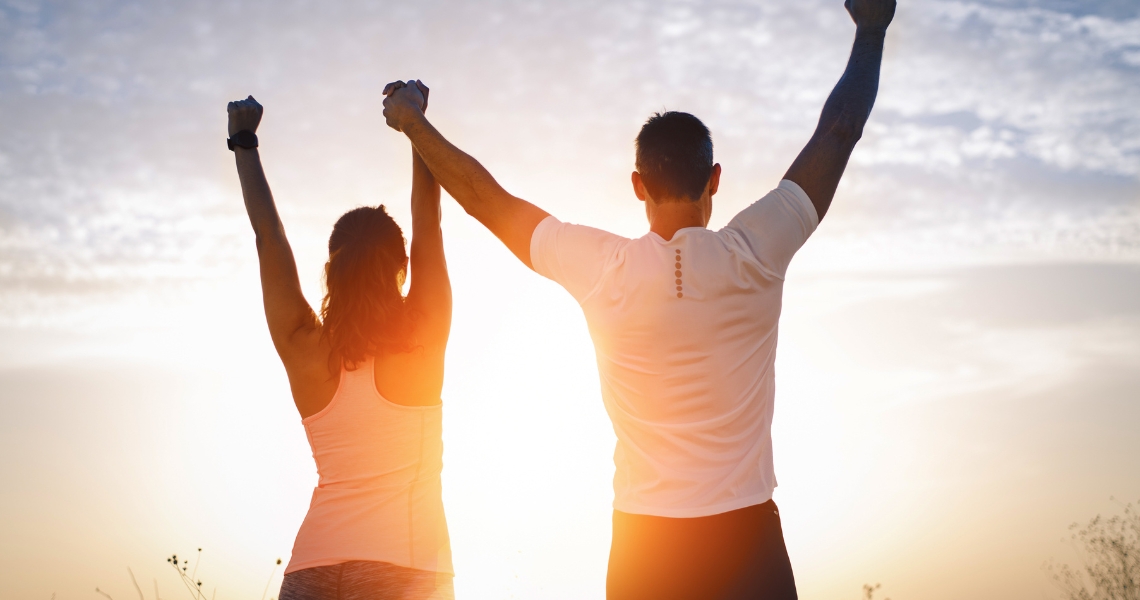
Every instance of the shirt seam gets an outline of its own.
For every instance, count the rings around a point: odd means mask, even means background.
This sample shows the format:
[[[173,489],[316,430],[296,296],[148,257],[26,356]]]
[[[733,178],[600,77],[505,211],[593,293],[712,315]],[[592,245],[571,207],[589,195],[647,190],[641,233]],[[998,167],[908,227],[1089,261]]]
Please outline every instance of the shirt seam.
[[[538,274],[549,279],[554,279],[549,276],[549,269],[546,269],[545,252],[536,252],[536,245],[542,246],[542,239],[549,234],[545,230],[549,227],[548,222],[552,220],[556,223],[562,223],[557,218],[552,215],[548,215],[538,224],[532,232],[530,243],[531,267]],[[536,256],[542,256],[542,268],[539,268],[539,261],[536,261]]]

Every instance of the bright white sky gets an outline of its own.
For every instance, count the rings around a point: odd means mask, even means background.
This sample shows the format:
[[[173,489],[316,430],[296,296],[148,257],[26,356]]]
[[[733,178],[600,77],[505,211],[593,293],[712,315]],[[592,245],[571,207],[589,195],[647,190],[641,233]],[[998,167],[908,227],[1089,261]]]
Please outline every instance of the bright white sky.
[[[641,207],[628,188],[636,129],[654,109],[693,111],[710,125],[725,175],[712,222],[715,228],[772,187],[810,134],[824,98],[842,71],[853,30],[838,0],[782,2],[341,2],[0,2],[0,410],[0,575],[6,598],[95,598],[96,585],[117,599],[137,597],[126,569],[131,567],[148,599],[181,597],[164,557],[205,548],[199,578],[222,599],[259,598],[277,557],[286,559],[316,478],[309,450],[262,320],[253,245],[225,138],[225,102],[252,93],[266,105],[262,152],[310,300],[317,303],[326,237],[337,215],[360,204],[386,203],[406,227],[410,166],[406,140],[383,127],[378,93],[389,79],[420,77],[433,89],[429,116],[450,139],[482,160],[508,189],[565,219],[638,236],[646,229]],[[1140,103],[1140,9],[1132,0],[903,1],[888,39],[879,102],[828,218],[791,266],[782,323],[776,425],[777,496],[804,600],[857,598],[863,583],[879,581],[894,600],[1041,598],[1051,593],[1040,567],[1047,559],[1075,560],[1061,540],[1069,523],[1116,509],[1109,497],[1140,499]],[[461,598],[601,599],[609,540],[613,436],[602,407],[585,323],[570,296],[520,265],[446,197],[445,230],[457,301],[445,392],[445,493]]]

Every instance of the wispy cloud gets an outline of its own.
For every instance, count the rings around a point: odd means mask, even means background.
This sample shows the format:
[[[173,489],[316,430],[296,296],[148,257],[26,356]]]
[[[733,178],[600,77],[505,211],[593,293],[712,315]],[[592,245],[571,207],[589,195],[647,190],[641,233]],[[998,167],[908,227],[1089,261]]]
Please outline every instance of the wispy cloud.
[[[251,91],[268,95],[265,135],[271,175],[293,234],[319,239],[328,220],[349,205],[384,200],[406,186],[405,160],[378,116],[378,89],[385,79],[422,75],[438,92],[436,117],[451,135],[493,166],[504,182],[560,214],[605,224],[632,162],[630,140],[646,113],[666,107],[694,111],[711,124],[728,175],[722,219],[773,183],[809,134],[823,99],[842,70],[853,28],[837,2],[755,3],[702,2],[462,3],[439,1],[396,7],[354,2],[318,7],[302,2],[177,3],[160,5],[106,1],[81,3],[6,2],[0,5],[0,264],[1,311],[25,310],[31,295],[86,294],[92,287],[220,277],[248,258],[244,218],[221,141],[224,101]],[[1009,248],[1029,257],[1140,258],[1140,117],[1140,16],[1129,2],[980,2],[923,0],[903,4],[889,40],[880,100],[820,246],[855,248],[906,244],[929,248],[929,256],[968,249],[973,261]]]

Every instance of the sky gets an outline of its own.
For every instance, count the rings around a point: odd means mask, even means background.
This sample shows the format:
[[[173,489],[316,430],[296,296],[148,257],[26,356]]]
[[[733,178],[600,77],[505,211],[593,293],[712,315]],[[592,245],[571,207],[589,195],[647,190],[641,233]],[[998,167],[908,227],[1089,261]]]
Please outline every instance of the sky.
[[[843,70],[854,30],[839,1],[313,2],[0,2],[0,411],[0,577],[6,598],[137,598],[131,572],[148,599],[186,597],[165,558],[203,553],[198,578],[222,600],[273,596],[310,496],[316,470],[262,318],[253,242],[230,153],[224,148],[226,102],[252,94],[266,106],[259,134],[262,155],[311,303],[319,303],[324,244],[335,218],[355,206],[383,203],[409,228],[410,153],[406,139],[383,126],[380,90],[391,79],[422,78],[432,89],[429,117],[450,140],[482,161],[507,189],[560,217],[635,237],[647,231],[644,212],[629,186],[636,130],[654,110],[692,111],[709,125],[724,173],[711,224],[715,229],[772,188],[810,135],[822,103]],[[895,600],[1053,598],[1042,563],[1079,559],[1062,541],[1069,525],[1140,497],[1140,177],[1140,7],[1130,0],[902,1],[887,38],[878,103],[825,221],[793,262],[785,285],[774,431],[779,506],[801,598],[855,599],[866,582]],[[445,195],[444,232],[456,296],[445,386],[444,492],[461,598],[602,599],[610,530],[613,432],[602,408],[590,341],[580,311],[565,291],[528,271]]]

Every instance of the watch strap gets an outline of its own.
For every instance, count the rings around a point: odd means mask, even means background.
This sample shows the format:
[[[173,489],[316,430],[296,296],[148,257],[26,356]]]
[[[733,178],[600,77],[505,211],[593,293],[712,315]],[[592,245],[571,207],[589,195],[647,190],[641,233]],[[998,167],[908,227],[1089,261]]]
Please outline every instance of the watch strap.
[[[258,137],[251,131],[247,129],[236,133],[227,140],[227,146],[232,152],[237,147],[249,149],[258,148]]]

